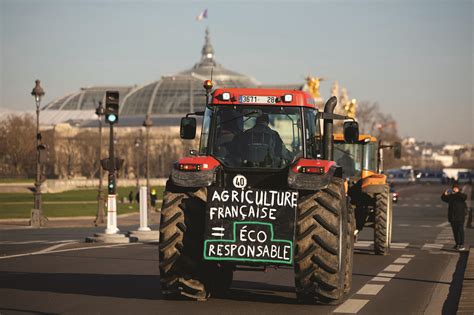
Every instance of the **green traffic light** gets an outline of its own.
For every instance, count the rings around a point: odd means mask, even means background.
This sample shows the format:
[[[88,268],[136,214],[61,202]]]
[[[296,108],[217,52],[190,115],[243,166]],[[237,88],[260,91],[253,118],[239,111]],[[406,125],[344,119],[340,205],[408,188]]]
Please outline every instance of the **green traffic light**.
[[[107,116],[107,120],[112,123],[116,121],[117,120],[117,116],[114,114],[110,114]]]

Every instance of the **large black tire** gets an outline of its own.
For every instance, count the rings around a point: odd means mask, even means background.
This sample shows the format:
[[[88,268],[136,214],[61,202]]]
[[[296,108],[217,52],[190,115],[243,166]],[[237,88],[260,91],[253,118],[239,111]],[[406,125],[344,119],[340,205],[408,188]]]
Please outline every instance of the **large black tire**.
[[[392,225],[392,202],[388,185],[387,184],[384,188],[383,192],[375,195],[374,224],[374,248],[375,254],[380,255],[385,255],[389,253],[390,249]]]
[[[353,258],[355,237],[354,233],[356,228],[355,207],[348,202],[347,204],[348,214],[348,221],[347,240],[347,249],[348,255],[345,256],[347,261],[345,267],[344,293],[347,294],[350,292],[352,285]]]
[[[209,295],[206,289],[203,277],[202,258],[206,197],[207,192],[206,188],[194,189],[185,189],[174,185],[168,180],[165,190],[161,212],[159,256],[160,281],[162,294],[166,298],[173,298],[184,297],[201,300],[206,299]]]
[[[327,304],[338,304],[342,302],[350,288],[348,276],[349,269],[345,267],[353,260],[347,256],[353,254],[348,252],[348,245],[347,240],[349,226],[347,208],[347,200],[344,190],[343,180],[339,178],[334,178],[328,187],[320,191],[308,193],[302,192],[298,204],[296,223],[295,250],[295,283],[297,296],[300,301]]]
[[[233,266],[211,262],[204,262],[202,258],[207,192],[207,188],[187,188],[177,187],[168,180],[164,195],[161,213],[159,253],[160,280],[162,295],[166,298],[176,298],[183,297],[196,300],[206,300],[210,295],[223,297],[233,281]]]

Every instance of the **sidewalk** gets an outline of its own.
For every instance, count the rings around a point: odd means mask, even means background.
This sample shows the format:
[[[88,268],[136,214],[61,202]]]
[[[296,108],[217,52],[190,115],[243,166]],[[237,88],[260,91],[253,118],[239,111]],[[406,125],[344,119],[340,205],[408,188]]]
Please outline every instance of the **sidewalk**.
[[[473,250],[474,242],[474,228],[465,228],[465,244],[469,245],[470,249],[468,255],[466,266],[464,271],[461,295],[459,301],[457,314],[474,314],[474,248]],[[472,212],[474,193],[472,186],[467,185],[463,188],[466,188],[462,191],[467,194],[467,205],[471,212],[470,214],[472,217]],[[473,218],[468,216],[468,220]]]
[[[466,268],[464,274],[461,295],[459,303],[458,308],[457,314],[474,314],[474,249],[470,249],[467,263]]]
[[[49,218],[47,223],[43,228],[56,228],[79,227],[94,227],[95,216],[83,216],[81,217],[63,217]],[[2,219],[0,222],[0,230],[7,230],[31,228],[29,225],[29,219]],[[119,225],[123,226],[138,225],[140,224],[139,212],[134,213],[118,215],[117,221]],[[151,216],[148,221],[149,225],[159,224],[160,216],[159,212],[152,211]],[[107,215],[104,218],[105,223],[100,226],[106,226]]]

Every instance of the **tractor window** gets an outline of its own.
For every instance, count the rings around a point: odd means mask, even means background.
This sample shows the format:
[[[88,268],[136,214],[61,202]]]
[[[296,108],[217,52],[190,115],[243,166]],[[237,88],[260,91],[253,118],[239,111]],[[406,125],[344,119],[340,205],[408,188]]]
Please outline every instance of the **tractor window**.
[[[226,166],[234,168],[243,168],[247,167],[258,168],[269,168],[278,169],[283,168],[290,164],[294,156],[302,151],[301,128],[301,109],[296,107],[249,106],[240,105],[236,106],[216,106],[215,132],[213,142],[212,154]]]
[[[208,154],[207,153],[207,146],[209,134],[210,125],[212,116],[212,110],[208,108],[206,108],[203,120],[202,127],[200,145],[199,150],[199,154],[204,155]]]
[[[365,148],[363,165],[363,169],[375,172],[377,171],[377,158],[376,143],[372,142],[368,143],[364,145]]]
[[[360,176],[362,168],[362,160],[364,145],[360,143],[352,144],[348,144],[344,142],[338,142],[340,141],[334,143],[334,159],[338,165],[340,165],[343,169],[343,174],[344,178],[358,176]]]
[[[307,157],[316,159],[321,158],[322,154],[321,149],[321,142],[320,144],[321,139],[320,132],[319,119],[316,120],[317,111],[313,109],[304,108],[305,126],[306,130],[305,131],[307,151]]]

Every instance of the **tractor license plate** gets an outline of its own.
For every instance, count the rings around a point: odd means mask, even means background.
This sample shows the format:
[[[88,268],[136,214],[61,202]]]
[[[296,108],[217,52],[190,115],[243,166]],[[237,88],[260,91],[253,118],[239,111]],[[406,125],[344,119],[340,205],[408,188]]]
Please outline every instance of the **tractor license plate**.
[[[275,104],[276,102],[277,97],[275,96],[257,96],[245,95],[241,95],[239,98],[239,103],[245,104],[246,103],[265,104]]]
[[[295,227],[295,218],[298,196],[298,191],[279,191],[248,189],[241,189],[209,188],[206,212],[206,225],[204,245],[204,260],[211,260],[245,262],[257,262],[275,264],[293,264],[293,247]]]

